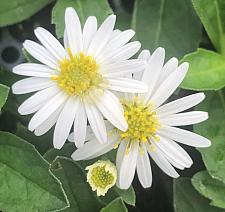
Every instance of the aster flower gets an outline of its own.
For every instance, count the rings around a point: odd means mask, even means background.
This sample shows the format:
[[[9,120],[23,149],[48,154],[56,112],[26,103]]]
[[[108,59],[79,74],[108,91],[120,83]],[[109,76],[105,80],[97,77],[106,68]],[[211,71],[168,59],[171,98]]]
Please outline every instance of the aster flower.
[[[85,168],[88,170],[87,177],[87,181],[90,185],[92,189],[92,190],[97,192],[97,196],[105,196],[105,195],[109,189],[115,185],[117,178],[117,172],[116,168],[114,164],[108,160],[106,161],[100,160]]]
[[[118,30],[113,30],[116,18],[115,15],[110,15],[97,30],[97,19],[93,16],[88,17],[82,30],[80,22],[76,12],[73,8],[67,8],[65,14],[65,25],[64,48],[54,36],[44,29],[39,27],[35,30],[35,34],[42,45],[27,39],[22,46],[36,59],[43,64],[29,63],[20,64],[12,69],[14,73],[21,75],[29,76],[30,77],[16,82],[12,87],[14,94],[23,94],[38,91],[19,106],[18,110],[20,114],[25,115],[35,113],[31,119],[28,127],[30,131],[34,131],[35,135],[39,136],[45,133],[55,125],[53,143],[55,148],[60,149],[65,142],[74,124],[74,138],[76,146],[79,147],[83,145],[86,133],[87,121],[88,120],[96,136],[101,143],[107,142],[107,135],[103,116],[107,119],[115,126],[124,132],[127,128],[127,123],[124,117],[124,111],[118,99],[110,90],[124,92],[146,92],[147,88],[144,84],[139,81],[123,77],[128,73],[141,71],[145,68],[145,64],[142,60],[133,59],[129,60],[140,48],[140,43],[136,41],[128,43],[130,39],[134,36],[134,30],[127,30],[122,32]]]
[[[168,103],[164,103],[168,99],[183,80],[188,70],[188,63],[185,62],[178,66],[178,59],[172,58],[164,65],[165,52],[163,48],[158,48],[151,56],[149,51],[145,50],[138,56],[148,63],[146,70],[142,73],[134,74],[132,78],[139,79],[148,84],[148,92],[145,94],[128,94],[121,100],[125,111],[125,117],[128,123],[128,129],[124,132],[115,128],[109,124],[108,143],[99,146],[97,140],[91,132],[87,137],[87,141],[82,148],[77,149],[72,155],[73,160],[82,160],[91,159],[118,147],[116,162],[118,173],[118,179],[117,183],[120,188],[127,189],[131,184],[136,170],[140,182],[144,188],[150,187],[152,183],[152,174],[149,155],[159,167],[162,170],[168,175],[174,178],[179,176],[175,168],[182,170],[191,166],[193,162],[187,152],[176,142],[195,147],[209,147],[211,142],[208,139],[189,131],[176,127],[199,123],[207,119],[209,115],[205,112],[200,111],[182,112],[193,107],[201,102],[205,97],[203,93],[198,93],[187,96]]]

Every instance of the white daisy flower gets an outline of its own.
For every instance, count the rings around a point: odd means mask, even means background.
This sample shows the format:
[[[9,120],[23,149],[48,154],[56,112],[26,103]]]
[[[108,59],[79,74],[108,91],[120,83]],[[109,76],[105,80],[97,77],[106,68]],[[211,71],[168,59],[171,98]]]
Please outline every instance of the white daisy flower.
[[[176,179],[179,175],[174,168],[181,169],[188,168],[192,165],[193,161],[184,149],[179,145],[176,142],[195,147],[208,147],[212,143],[207,139],[194,133],[177,127],[199,123],[207,119],[209,115],[205,112],[200,111],[182,112],[193,107],[201,102],[205,97],[203,93],[193,94],[176,100],[169,103],[164,104],[183,80],[188,70],[188,63],[184,63],[178,66],[178,61],[175,57],[171,59],[164,65],[165,52],[163,48],[158,48],[150,57],[150,52],[146,50],[142,51],[139,57],[147,61],[148,65],[145,71],[140,74],[134,74],[134,78],[139,79],[148,84],[148,92],[145,94],[133,94],[126,95],[122,101],[125,112],[125,117],[128,123],[128,129],[124,132],[108,124],[108,143],[99,146],[97,140],[91,132],[87,137],[88,142],[85,143],[83,147],[76,150],[72,155],[73,160],[82,160],[91,159],[107,152],[118,146],[116,162],[118,173],[119,174],[117,184],[122,189],[127,189],[131,185],[136,169],[140,182],[144,188],[150,187],[152,183],[152,174],[149,156],[153,159],[158,166],[168,175]],[[73,140],[71,136],[68,139]]]
[[[23,94],[38,91],[21,105],[18,110],[20,114],[25,115],[35,113],[29,123],[28,127],[30,131],[34,131],[35,135],[39,136],[47,132],[56,122],[53,139],[54,147],[60,149],[65,142],[73,125],[74,125],[74,138],[76,146],[80,147],[83,145],[86,133],[87,121],[88,120],[96,136],[101,143],[106,143],[107,139],[107,135],[103,117],[107,119],[115,126],[124,132],[127,128],[127,123],[124,117],[124,111],[118,99],[110,90],[123,92],[140,93],[147,91],[147,86],[140,81],[131,79],[124,77],[127,73],[138,72],[145,68],[146,63],[139,59],[130,59],[140,48],[140,42],[135,41],[128,43],[130,39],[134,36],[134,30],[127,30],[122,32],[118,30],[113,30],[116,19],[116,15],[110,15],[97,30],[97,19],[93,16],[88,17],[82,30],[80,22],[76,12],[73,8],[67,8],[65,14],[65,25],[64,48],[54,36],[44,29],[39,27],[35,30],[35,34],[42,45],[27,39],[22,46],[36,59],[43,64],[27,63],[21,64],[12,69],[14,73],[21,75],[29,76],[30,77],[16,82],[12,87],[14,94]]]

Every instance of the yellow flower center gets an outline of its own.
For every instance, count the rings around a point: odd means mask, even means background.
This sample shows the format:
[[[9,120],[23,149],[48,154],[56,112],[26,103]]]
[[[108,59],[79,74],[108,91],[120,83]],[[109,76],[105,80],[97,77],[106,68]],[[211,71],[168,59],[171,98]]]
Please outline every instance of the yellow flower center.
[[[103,167],[97,167],[92,170],[92,174],[91,179],[97,188],[98,187],[105,189],[107,185],[112,184],[113,180],[114,180],[114,176],[108,171],[105,170],[105,166]]]
[[[99,68],[99,67],[95,60],[92,56],[87,56],[82,53],[81,53],[77,55],[73,56],[69,50],[69,52],[70,58],[62,60],[60,63],[60,71],[58,75],[52,77],[52,81],[53,80],[57,81],[58,86],[69,95],[78,95],[80,96],[85,94],[92,89],[97,87],[103,80],[102,75],[98,72]]]
[[[105,161],[100,160],[85,168],[88,170],[87,179],[87,181],[90,185],[93,191],[97,191],[97,194],[98,196],[103,195],[103,196],[107,193],[108,189],[114,186],[116,182],[117,178],[117,171],[115,165],[111,162],[109,160]]]
[[[151,139],[158,140],[160,139],[156,136],[156,132],[160,125],[156,113],[151,105],[146,105],[141,102],[136,98],[132,102],[122,101],[122,102],[124,109],[125,118],[126,118],[128,124],[128,128],[126,132],[120,131],[120,135],[121,139],[131,141],[137,142],[141,143],[150,142]]]

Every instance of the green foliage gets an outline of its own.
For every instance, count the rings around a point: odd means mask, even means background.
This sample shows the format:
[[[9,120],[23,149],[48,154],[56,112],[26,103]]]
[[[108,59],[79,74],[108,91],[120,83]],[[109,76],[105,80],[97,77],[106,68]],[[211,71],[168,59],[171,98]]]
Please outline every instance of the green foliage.
[[[121,198],[118,198],[114,200],[110,203],[104,208],[100,211],[103,212],[126,212],[128,211],[124,203]]]
[[[37,1],[29,0],[12,0],[8,1],[2,0],[0,3],[0,27],[1,27],[14,24],[22,21],[28,18],[33,15],[52,1],[53,0],[35,0]]]
[[[12,134],[5,132],[0,132],[0,203],[0,208],[4,211],[16,211],[20,212],[29,211],[49,211],[58,210],[67,207],[67,200],[65,196],[60,182],[52,174],[49,170],[49,165],[34,148],[33,146],[27,143],[22,139]]]
[[[47,152],[52,146],[53,135],[53,131],[52,130],[46,133],[45,135],[41,136],[35,136],[34,133],[28,130],[27,127],[24,126],[20,124],[18,124],[17,128],[16,135],[24,139],[35,146],[35,147],[39,152],[39,153],[43,154]]]
[[[7,99],[9,91],[9,87],[4,85],[0,84],[0,112],[5,103]]]
[[[72,212],[77,211],[75,212],[86,211],[98,211],[104,206],[99,200],[97,197],[95,192],[92,192],[91,188],[87,182],[86,181],[86,174],[83,169],[79,166],[79,164],[70,159],[63,157],[58,157],[52,162],[50,171],[51,170],[55,176],[57,176],[61,182],[64,188],[70,203],[70,207],[64,211]]]
[[[136,0],[132,21],[132,26],[136,31],[136,36],[139,41],[141,41],[143,49],[150,49],[150,51],[154,51],[157,47],[161,46],[166,49],[166,53],[167,59],[174,56],[179,58],[188,53],[193,51],[197,49],[199,42],[201,34],[201,29],[199,20],[195,13],[192,6],[191,1],[187,0],[175,0],[171,1],[167,0]]]
[[[209,114],[209,119],[204,122],[194,126],[194,131],[199,134],[208,138],[212,141],[211,147],[207,148],[202,148],[198,150],[202,153],[203,160],[210,175],[214,178],[223,181],[225,184],[225,173],[224,169],[225,165],[225,156],[224,152],[225,146],[225,133],[224,129],[225,123],[225,113],[224,94],[215,92],[207,92],[205,101],[195,109],[200,110],[207,111]]]
[[[97,197],[98,201],[102,203],[106,204],[110,203],[113,199],[120,197],[122,198],[125,203],[135,206],[135,193],[132,186],[127,190],[122,190],[114,186],[114,187],[110,189],[106,195],[107,196],[101,197]],[[75,151],[75,147],[74,143],[67,143],[69,144],[65,144],[61,150],[53,149],[49,150],[43,157],[51,163],[59,158],[70,158],[71,154]],[[73,166],[78,166],[78,169],[81,169],[82,172],[86,173],[85,168],[98,160],[104,160],[108,159],[115,163],[115,151],[111,151],[103,156],[90,160],[85,161],[73,162]],[[86,174],[83,178],[83,181],[86,181]]]
[[[59,38],[64,36],[64,21],[65,9],[68,7],[73,7],[76,11],[77,12],[81,22],[83,25],[85,21],[88,16],[92,16],[93,14],[97,18],[99,23],[101,23],[108,15],[112,13],[112,11],[109,5],[107,0],[94,0],[96,1],[90,0],[58,0],[52,11],[52,23],[56,25],[56,33]]]
[[[219,53],[225,54],[225,12],[224,14],[225,8],[225,1],[223,0],[192,0],[196,11],[200,18],[211,40]]]
[[[193,212],[222,212],[223,210],[217,208],[209,205],[209,204],[208,200],[203,197],[195,190],[191,184],[191,183],[190,179],[186,178],[181,178],[174,180],[174,186],[173,190],[174,194],[174,206],[175,212],[188,212],[192,211]]]
[[[185,62],[183,61],[189,62],[189,70],[181,86],[183,88],[187,89],[200,91],[203,90],[218,90],[224,87],[225,85],[225,57],[219,54],[212,51],[202,49],[198,49],[196,52],[185,55],[181,62]]]
[[[221,182],[218,180],[212,178],[207,172],[208,171],[201,171],[194,175],[194,176],[192,179],[192,183],[195,188],[204,196],[212,200],[210,204],[218,207],[225,208],[225,184]]]

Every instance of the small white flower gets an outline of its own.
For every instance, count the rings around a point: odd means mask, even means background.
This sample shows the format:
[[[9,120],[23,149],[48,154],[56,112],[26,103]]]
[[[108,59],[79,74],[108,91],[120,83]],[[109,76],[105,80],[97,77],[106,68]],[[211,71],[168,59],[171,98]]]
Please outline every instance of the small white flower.
[[[90,185],[92,189],[92,190],[97,192],[97,196],[105,196],[105,195],[109,189],[115,185],[117,178],[117,172],[116,168],[114,164],[108,160],[106,161],[100,160],[85,168],[88,170],[87,177],[87,181]]]
[[[127,123],[124,117],[124,111],[118,99],[110,90],[123,92],[140,93],[147,91],[147,86],[139,81],[126,78],[123,76],[129,73],[142,71],[145,67],[146,63],[141,60],[135,59],[128,60],[140,49],[140,43],[136,41],[128,43],[130,39],[134,36],[134,30],[127,30],[122,32],[118,30],[113,30],[116,18],[115,15],[110,15],[97,30],[97,18],[91,15],[86,21],[82,30],[79,18],[73,8],[67,8],[65,14],[65,25],[64,48],[54,36],[44,29],[39,27],[35,30],[35,34],[42,45],[32,41],[26,40],[23,45],[28,52],[43,64],[27,63],[14,67],[13,72],[20,75],[30,76],[17,82],[11,87],[15,94],[23,94],[38,91],[21,105],[18,110],[20,114],[25,115],[35,113],[29,123],[29,130],[34,131],[35,135],[39,136],[47,132],[51,127],[55,126],[53,142],[55,148],[60,149],[65,142],[73,125],[75,133],[74,138],[76,146],[80,147],[83,145],[86,133],[87,121],[88,120],[96,136],[101,143],[106,143],[107,137],[103,116],[107,119],[115,126],[124,132],[127,128]]]
[[[183,129],[177,128],[177,126],[182,126],[194,124],[204,121],[208,118],[208,114],[202,111],[182,112],[200,103],[205,97],[203,93],[193,94],[176,100],[169,103],[163,104],[168,99],[183,80],[188,70],[188,63],[184,63],[178,66],[178,61],[175,57],[171,59],[164,65],[165,52],[163,48],[158,48],[152,55],[146,50],[142,51],[139,57],[147,61],[148,65],[145,71],[139,74],[134,74],[133,78],[140,79],[149,85],[147,94],[126,95],[122,101],[125,112],[125,117],[128,123],[128,130],[124,132],[109,125],[108,144],[99,145],[94,135],[89,133],[87,137],[88,142],[85,143],[83,147],[78,149],[71,155],[74,160],[91,159],[107,152],[118,146],[116,163],[119,176],[117,183],[120,188],[127,189],[131,185],[136,169],[140,182],[144,188],[150,187],[152,183],[152,174],[149,155],[162,170],[168,175],[175,178],[179,176],[174,167],[182,170],[191,166],[193,161],[184,149],[179,145],[176,142],[196,147],[208,147],[212,143],[207,139],[201,136]]]

